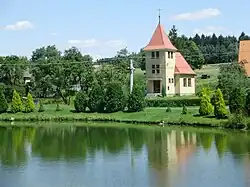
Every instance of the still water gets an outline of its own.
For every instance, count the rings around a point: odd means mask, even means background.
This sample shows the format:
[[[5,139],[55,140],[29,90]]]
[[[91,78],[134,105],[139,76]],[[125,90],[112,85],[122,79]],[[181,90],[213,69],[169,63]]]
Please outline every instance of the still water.
[[[64,128],[59,127],[49,128],[44,127],[34,128],[12,128],[0,127],[0,187],[213,187],[250,187],[250,137],[245,133],[230,133],[218,132],[214,130],[189,129],[177,128],[121,128],[122,124],[118,127],[106,127],[102,126],[94,127],[93,126]]]

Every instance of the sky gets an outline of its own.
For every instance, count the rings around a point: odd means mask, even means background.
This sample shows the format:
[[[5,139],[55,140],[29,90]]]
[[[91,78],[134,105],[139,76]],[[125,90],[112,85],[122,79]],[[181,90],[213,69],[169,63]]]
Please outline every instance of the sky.
[[[32,51],[38,48],[49,45],[56,45],[61,52],[70,47],[75,46],[84,54],[88,54],[92,55],[94,59],[113,56],[119,50],[126,47],[131,52],[137,52],[148,43],[158,23],[158,9],[161,8],[161,22],[167,32],[175,24],[179,33],[192,36],[196,33],[212,34],[212,33],[238,36],[243,30],[246,34],[250,34],[250,25],[247,20],[250,16],[250,11],[248,10],[249,0],[231,0],[231,2],[226,0],[211,0],[207,1],[195,0],[176,0],[172,1],[162,0],[142,1],[144,0],[111,0],[101,1],[93,0],[89,1],[85,0],[0,0],[0,55],[18,55],[31,57]]]

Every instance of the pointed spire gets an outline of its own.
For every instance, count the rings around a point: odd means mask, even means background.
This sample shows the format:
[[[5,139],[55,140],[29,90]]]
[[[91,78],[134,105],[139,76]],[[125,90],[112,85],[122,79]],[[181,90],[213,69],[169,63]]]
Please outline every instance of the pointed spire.
[[[158,11],[159,11],[158,20],[159,18],[159,23],[160,25],[160,21],[161,15],[160,14],[162,9],[159,8]]]

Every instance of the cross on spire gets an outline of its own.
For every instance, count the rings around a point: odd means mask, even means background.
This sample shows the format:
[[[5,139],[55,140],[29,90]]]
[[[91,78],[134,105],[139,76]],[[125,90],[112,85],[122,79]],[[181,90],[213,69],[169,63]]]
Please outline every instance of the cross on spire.
[[[159,24],[160,24],[160,20],[161,16],[160,14],[162,9],[159,8],[158,10],[159,14],[158,16],[159,20]]]

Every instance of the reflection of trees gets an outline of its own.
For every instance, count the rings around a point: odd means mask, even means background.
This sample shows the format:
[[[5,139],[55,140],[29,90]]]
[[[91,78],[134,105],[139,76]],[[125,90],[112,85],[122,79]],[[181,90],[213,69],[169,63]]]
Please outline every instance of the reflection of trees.
[[[227,147],[227,137],[226,135],[216,134],[215,137],[215,143],[217,151],[219,157],[222,158],[225,151],[226,151]]]
[[[204,150],[207,152],[209,152],[211,148],[213,140],[213,134],[209,133],[201,133],[199,134],[199,138],[201,145],[202,145]]]
[[[0,154],[1,162],[3,165],[14,166],[19,166],[26,162],[27,158],[27,153],[25,149],[25,143],[24,139],[25,135],[25,132],[23,128],[17,128],[9,129],[9,130],[6,128],[0,128]]]

